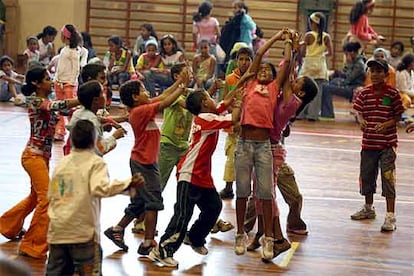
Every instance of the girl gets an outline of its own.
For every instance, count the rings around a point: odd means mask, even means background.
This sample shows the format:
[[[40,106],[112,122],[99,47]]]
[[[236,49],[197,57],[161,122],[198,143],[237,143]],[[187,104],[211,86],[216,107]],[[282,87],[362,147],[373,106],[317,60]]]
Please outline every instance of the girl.
[[[396,81],[396,87],[400,92],[401,98],[402,96],[403,105],[405,109],[409,108],[413,102],[414,98],[414,54],[406,54],[402,59],[400,63],[397,68]]]
[[[262,246],[262,259],[266,261],[273,259],[273,220],[272,209],[273,171],[272,156],[270,142],[270,130],[273,125],[273,112],[276,106],[277,99],[281,85],[285,80],[288,74],[288,67],[290,66],[292,37],[292,33],[285,28],[276,34],[261,48],[260,48],[246,74],[255,75],[255,79],[247,82],[242,102],[238,100],[234,103],[233,115],[235,119],[239,119],[239,113],[241,110],[240,126],[241,124],[241,133],[237,145],[235,159],[236,175],[237,197],[236,203],[237,225],[237,234],[235,238],[235,253],[239,255],[244,254],[246,250],[247,237],[244,231],[244,222],[246,210],[246,202],[251,190],[251,178],[253,167],[255,172],[257,181],[257,195],[263,207],[264,229],[264,236],[261,240]],[[274,66],[267,62],[261,63],[263,55],[276,40],[285,40],[285,49],[286,61],[283,69],[275,80],[276,72]],[[242,84],[239,82],[236,88]]]
[[[25,103],[24,95],[20,94],[21,85],[24,80],[24,76],[17,73],[13,70],[14,62],[9,56],[5,55],[0,58],[0,102],[6,102],[14,99],[14,104],[18,106],[26,104]]]
[[[50,26],[46,26],[41,33],[37,35],[39,46],[39,60],[43,65],[47,66],[50,61],[50,60],[55,54],[55,50],[53,42],[57,34],[57,30],[54,27]]]
[[[140,26],[140,35],[136,38],[136,42],[134,46],[133,52],[134,58],[135,56],[135,61],[137,60],[139,56],[145,52],[145,46],[147,41],[152,40],[158,43],[158,37],[152,25],[148,23],[145,23]]]
[[[381,40],[386,39],[382,36],[377,34],[374,30],[369,24],[368,20],[368,16],[373,12],[375,4],[375,0],[358,0],[354,5],[351,10],[349,18],[350,23],[351,27],[345,39],[344,44],[347,42],[359,42],[363,46],[362,50],[364,51],[366,48],[368,43],[373,42],[377,39]]]
[[[80,57],[78,49],[79,39],[79,35],[74,25],[69,24],[62,26],[61,33],[61,40],[64,45],[60,53],[56,68],[55,79],[55,87],[56,99],[59,100],[74,98],[76,97],[78,82],[78,78],[80,70]],[[66,133],[65,124],[65,120],[63,116],[61,116],[56,127],[55,140],[58,141],[63,141]]]
[[[29,66],[32,61],[37,62],[39,62],[39,58],[40,54],[39,49],[39,45],[37,37],[31,36],[30,36],[26,39],[27,47],[23,53],[25,55],[27,62],[26,61],[27,67],[28,69],[29,67]]]
[[[109,72],[109,83],[111,88],[113,84],[121,86],[125,82],[129,80],[131,75],[135,73],[131,58],[131,52],[127,48],[123,46],[123,40],[118,36],[111,36],[108,40],[109,51],[106,52],[104,58],[104,63],[107,67]]]
[[[208,89],[213,81],[216,63],[215,57],[211,54],[209,50],[210,46],[208,40],[202,40],[199,44],[199,54],[195,54],[192,65],[193,67],[193,71],[195,74],[195,79],[197,88],[201,88]]]
[[[331,56],[333,52],[332,40],[329,34],[324,31],[326,24],[326,19],[323,13],[319,12],[315,12],[310,15],[309,19],[310,31],[305,34],[304,42],[301,48],[301,52],[305,55],[304,62],[299,75],[312,77],[318,84],[319,92],[313,101],[307,105],[299,116],[299,118],[306,119],[310,121],[317,121],[321,110],[321,103],[322,85],[328,81],[328,69],[326,61],[326,56]]]
[[[195,50],[202,40],[207,40],[210,44],[210,53],[216,56],[216,45],[220,37],[220,32],[219,23],[216,18],[211,16],[211,12],[213,8],[213,4],[208,1],[203,1],[199,6],[197,12],[193,14],[193,49]]]
[[[58,118],[57,111],[73,107],[79,104],[78,99],[71,99],[52,102],[48,100],[48,96],[51,92],[52,82],[45,68],[41,67],[33,67],[26,74],[26,84],[22,88],[24,95],[30,96],[28,112],[30,123],[30,137],[21,159],[22,165],[31,178],[31,187],[30,194],[24,199],[5,213],[0,217],[0,233],[8,239],[24,236],[20,244],[19,254],[29,256],[35,258],[46,258],[47,247],[46,237],[48,225],[48,217],[47,213],[48,203],[47,196],[49,181],[49,161],[51,157],[51,153],[55,128]],[[25,233],[23,226],[25,218],[35,209],[29,229]]]
[[[253,20],[248,14],[248,8],[244,2],[245,1],[239,0],[237,0],[233,2],[233,12],[235,16],[238,14],[242,14],[242,18],[240,24],[240,36],[238,41],[245,42],[251,49],[253,46],[253,35],[255,34],[256,26],[255,22]]]

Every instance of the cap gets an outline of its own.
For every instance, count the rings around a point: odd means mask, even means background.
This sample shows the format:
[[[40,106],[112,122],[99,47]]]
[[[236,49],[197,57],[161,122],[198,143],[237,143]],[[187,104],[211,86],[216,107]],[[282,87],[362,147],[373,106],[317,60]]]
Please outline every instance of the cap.
[[[386,73],[389,71],[389,67],[387,62],[385,60],[373,59],[369,61],[368,60],[367,65],[369,68],[376,65],[379,66],[384,69],[385,74]]]
[[[151,45],[155,46],[156,49],[158,49],[158,45],[157,41],[156,41],[153,39],[148,39],[150,40],[146,41],[145,46],[146,49],[149,45]]]
[[[241,48],[251,48],[244,42],[236,42],[233,46],[232,50],[230,51],[230,55],[234,55],[233,54],[238,52]]]

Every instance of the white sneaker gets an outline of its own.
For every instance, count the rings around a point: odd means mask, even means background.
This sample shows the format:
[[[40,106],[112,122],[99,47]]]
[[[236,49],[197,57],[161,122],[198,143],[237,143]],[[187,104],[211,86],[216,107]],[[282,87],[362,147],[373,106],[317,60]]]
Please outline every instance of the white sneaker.
[[[381,227],[381,231],[388,232],[396,230],[396,219],[394,214],[392,213],[387,213],[385,217],[385,219],[384,223]]]
[[[198,246],[194,246],[189,238],[188,232],[187,232],[183,241],[184,244],[189,245],[190,245],[193,250],[197,253],[201,255],[206,255],[208,254],[208,250],[204,245],[202,246],[196,247]]]
[[[241,255],[245,254],[247,245],[247,238],[246,234],[242,233],[244,234],[236,234],[235,239],[235,243],[234,250],[236,254],[237,255]]]
[[[14,100],[14,105],[17,106],[22,106],[26,104],[25,101],[25,97],[23,95],[19,94],[17,94],[16,98]]]
[[[151,251],[148,256],[149,259],[155,262],[158,262],[163,265],[169,267],[178,267],[179,263],[172,257],[168,257],[162,258],[159,251],[159,246],[155,246]]]
[[[268,237],[263,235],[260,239],[259,241],[262,246],[261,255],[263,260],[271,260],[273,257],[273,247],[274,241],[273,237]]]

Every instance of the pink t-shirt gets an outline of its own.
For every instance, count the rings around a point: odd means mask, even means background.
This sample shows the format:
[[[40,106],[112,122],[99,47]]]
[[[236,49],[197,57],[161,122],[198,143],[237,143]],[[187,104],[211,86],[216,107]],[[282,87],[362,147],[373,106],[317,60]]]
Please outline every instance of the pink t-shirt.
[[[202,40],[207,40],[212,44],[216,44],[216,30],[219,25],[219,23],[217,19],[213,17],[208,17],[210,18],[206,19],[205,18],[198,22],[193,22],[193,32],[194,34],[198,34],[197,43],[201,41]]]
[[[147,165],[156,163],[158,162],[158,158],[160,142],[160,132],[155,120],[156,115],[159,107],[160,102],[158,101],[153,102],[135,107],[131,109],[129,120],[133,130],[135,139],[131,154],[131,159],[141,164]]]
[[[273,127],[270,131],[270,139],[271,143],[278,143],[281,139],[281,135],[284,129],[288,123],[291,117],[293,117],[300,106],[303,102],[295,95],[293,93],[285,104],[282,99],[278,99],[277,105],[274,111],[274,120]]]
[[[246,91],[243,96],[243,101],[241,117],[241,125],[249,125],[260,128],[266,128],[270,129],[273,128],[273,116],[277,101],[277,98],[280,90],[276,81],[275,80],[266,85],[259,84],[257,78],[247,84]]]

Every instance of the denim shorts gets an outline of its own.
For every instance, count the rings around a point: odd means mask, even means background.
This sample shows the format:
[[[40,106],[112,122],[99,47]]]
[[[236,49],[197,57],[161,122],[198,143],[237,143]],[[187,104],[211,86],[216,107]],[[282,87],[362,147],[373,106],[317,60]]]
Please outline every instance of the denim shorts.
[[[247,198],[251,193],[251,185],[253,168],[256,176],[257,184],[256,197],[260,199],[268,200],[272,199],[273,181],[273,158],[271,149],[271,145],[269,140],[262,141],[250,140],[239,138],[237,144],[235,156],[236,178],[236,194],[238,198]]]

